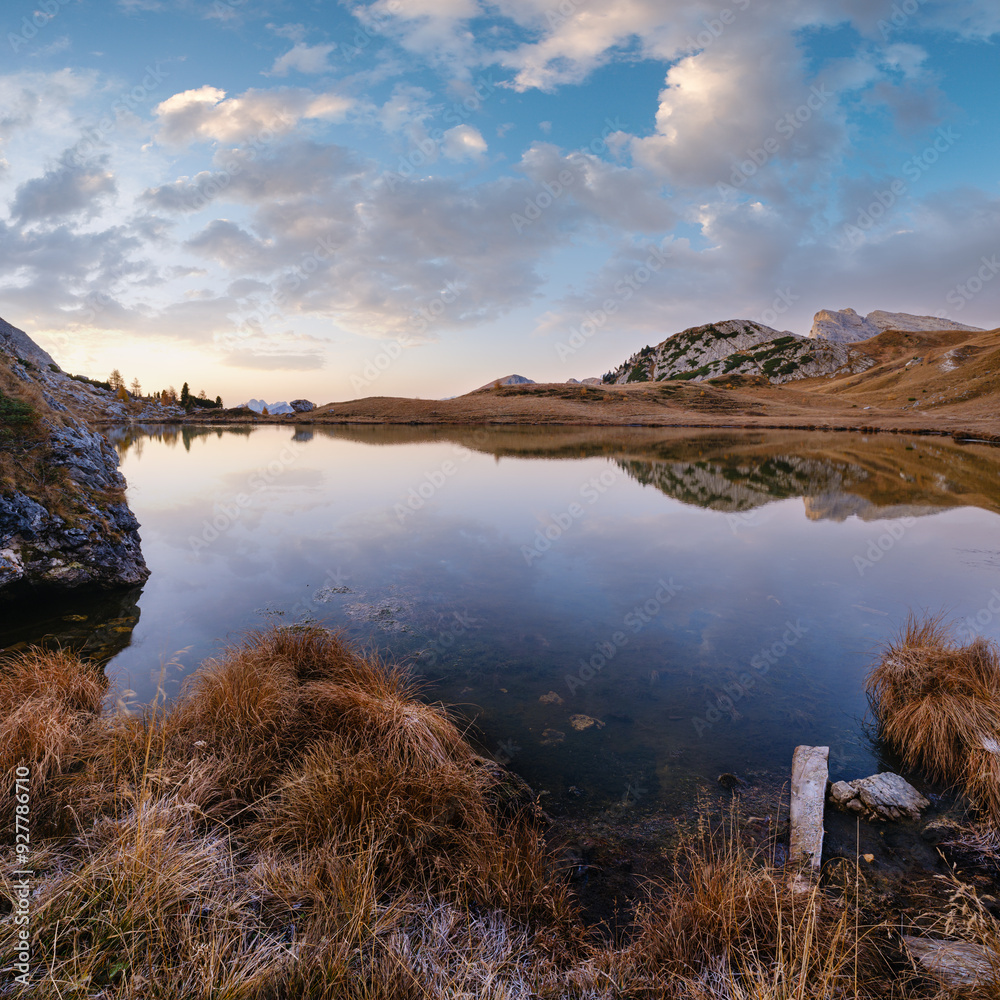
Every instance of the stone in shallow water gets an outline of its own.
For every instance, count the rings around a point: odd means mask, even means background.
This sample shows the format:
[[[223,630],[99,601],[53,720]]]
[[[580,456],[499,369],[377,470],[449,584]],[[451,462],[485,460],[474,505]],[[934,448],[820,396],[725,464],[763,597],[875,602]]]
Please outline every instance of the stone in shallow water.
[[[830,790],[829,801],[840,809],[856,813],[870,819],[886,820],[919,819],[921,812],[929,806],[931,802],[900,776],[891,772],[884,772],[866,778],[833,783]]]
[[[973,943],[929,938],[921,938],[904,935],[902,939],[907,950],[915,962],[922,970],[947,987],[968,987],[983,986],[994,983],[995,970],[1000,957],[984,947]]]
[[[569,717],[570,724],[576,731],[584,731],[596,725],[599,728],[603,728],[604,723],[587,715],[579,714],[574,714]]]
[[[803,746],[796,747],[793,755],[791,789],[790,816],[791,831],[790,840],[790,861],[796,865],[806,863],[812,870],[818,870],[822,854],[824,799],[828,777],[829,747]]]
[[[546,694],[540,696],[539,701],[543,704],[550,704],[561,705],[564,701],[558,693],[554,691],[550,691]]]

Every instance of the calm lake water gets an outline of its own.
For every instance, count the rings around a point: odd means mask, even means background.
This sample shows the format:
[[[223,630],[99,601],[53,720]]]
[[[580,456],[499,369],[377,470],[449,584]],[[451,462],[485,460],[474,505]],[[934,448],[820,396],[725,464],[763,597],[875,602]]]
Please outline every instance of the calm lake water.
[[[942,439],[809,433],[556,428],[506,430],[265,426],[252,428],[153,428],[114,433],[152,576],[140,592],[36,607],[0,628],[0,647],[50,636],[86,649],[119,682],[150,700],[165,669],[165,690],[175,692],[184,674],[247,628],[309,620],[345,630],[357,642],[413,664],[431,698],[449,702],[475,723],[476,740],[567,809],[591,809],[626,799],[680,805],[722,771],[784,777],[797,743],[830,744],[832,777],[857,777],[879,766],[865,734],[863,679],[874,652],[914,609],[945,610],[979,633],[999,638],[1000,572],[1000,450]]]

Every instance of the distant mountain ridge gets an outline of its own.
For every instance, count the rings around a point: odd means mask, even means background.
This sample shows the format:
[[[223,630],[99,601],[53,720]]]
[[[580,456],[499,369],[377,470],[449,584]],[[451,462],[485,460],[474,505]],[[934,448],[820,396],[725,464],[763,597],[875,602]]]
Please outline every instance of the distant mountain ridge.
[[[871,364],[868,360],[854,355],[845,345],[831,343],[822,343],[788,332],[781,333],[755,321],[735,319],[694,327],[668,338],[655,346],[647,346],[604,376],[604,384],[625,384],[633,382],[679,380],[701,381],[729,374],[761,376],[774,384],[802,378],[829,375],[846,370],[861,371]]]
[[[269,415],[276,415],[295,412],[294,408],[286,401],[282,401],[274,403],[268,403],[262,399],[251,399],[245,403],[239,404],[242,407],[246,407],[259,414],[266,408]]]
[[[492,388],[497,385],[504,386],[535,384],[535,381],[524,376],[516,374],[512,374],[501,378],[493,380],[473,391],[480,391]]]
[[[823,339],[837,343],[853,343],[865,340],[891,329],[907,332],[928,332],[942,330],[958,330],[972,332],[984,332],[981,328],[965,325],[945,318],[875,310],[863,318],[852,307],[837,311],[821,310],[815,314],[813,326],[809,334],[810,339]]]

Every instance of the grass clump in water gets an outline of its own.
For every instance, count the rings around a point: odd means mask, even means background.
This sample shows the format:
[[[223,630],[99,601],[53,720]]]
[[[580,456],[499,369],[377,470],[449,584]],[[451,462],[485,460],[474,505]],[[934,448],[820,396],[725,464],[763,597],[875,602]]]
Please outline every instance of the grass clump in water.
[[[15,851],[12,789],[0,791],[0,881],[10,897],[21,869],[32,869],[30,982],[7,984],[4,995],[19,997],[271,1000],[288,997],[400,1000],[431,998],[681,1000],[779,1000],[886,996],[886,969],[860,929],[851,891],[818,889],[803,897],[788,890],[788,872],[743,846],[736,834],[704,838],[679,853],[672,880],[650,887],[628,943],[610,944],[586,926],[528,808],[510,798],[510,775],[476,753],[444,708],[421,702],[403,670],[355,653],[337,635],[311,628],[255,633],[194,673],[175,702],[129,715],[92,666],[67,653],[29,652],[4,662],[0,691],[0,767],[31,769],[31,854]],[[8,912],[0,918],[0,946],[10,955],[17,930]]]
[[[918,618],[911,615],[899,635],[884,649],[866,684],[882,738],[901,756],[906,767],[923,771],[931,778],[965,790],[994,830],[1000,828],[1000,646],[980,636],[963,645],[957,640],[953,629],[938,616]]]

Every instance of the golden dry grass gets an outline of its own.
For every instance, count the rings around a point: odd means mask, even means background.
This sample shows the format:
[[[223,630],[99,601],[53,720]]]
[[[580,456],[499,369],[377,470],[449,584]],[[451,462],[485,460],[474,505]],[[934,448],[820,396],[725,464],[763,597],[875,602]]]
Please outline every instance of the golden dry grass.
[[[960,645],[948,624],[939,616],[919,618],[911,615],[897,638],[885,647],[866,684],[882,738],[900,754],[907,767],[924,770],[931,778],[967,790],[982,814],[996,828],[1000,823],[1000,646],[981,637]]]
[[[4,987],[14,997],[276,1000],[287,997],[335,997],[350,1000],[485,997],[497,1000],[671,998],[678,1000],[779,1000],[883,996],[884,972],[859,929],[850,890],[797,898],[786,887],[788,873],[741,847],[737,837],[708,838],[679,855],[674,880],[650,888],[630,945],[615,948],[590,935],[526,803],[511,798],[505,772],[476,753],[444,708],[417,701],[405,673],[355,653],[336,636],[314,628],[256,633],[195,673],[175,703],[128,716],[93,666],[65,653],[31,652],[4,663],[0,691],[3,767],[28,766],[32,772],[32,980]],[[10,895],[22,859],[6,833],[0,849],[0,888]],[[14,927],[0,918],[0,948],[10,954]]]

